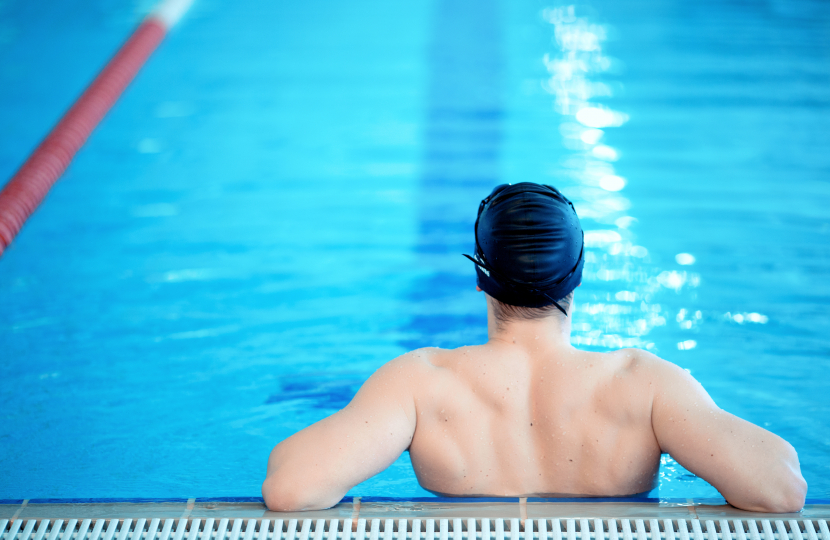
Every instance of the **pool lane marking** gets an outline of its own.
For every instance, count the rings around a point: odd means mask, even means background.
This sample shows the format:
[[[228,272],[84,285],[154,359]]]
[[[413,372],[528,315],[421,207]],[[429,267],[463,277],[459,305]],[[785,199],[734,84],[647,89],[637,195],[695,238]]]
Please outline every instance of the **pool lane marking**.
[[[181,516],[180,519],[188,519],[193,510],[195,505],[195,498],[189,498],[187,501],[185,510]]]
[[[361,497],[353,497],[353,508],[351,518],[353,523],[356,524],[359,517],[360,510],[361,504]]]
[[[28,504],[30,499],[25,499],[21,504],[20,508],[17,509],[17,510],[10,519],[10,523],[12,523],[16,520],[23,510]]]
[[[686,501],[689,504],[688,509],[693,519],[698,519],[698,516],[696,510],[694,499],[690,498],[687,498]]]
[[[55,182],[60,178],[76,154],[106,114],[112,107],[171,28],[177,23],[192,4],[193,0],[162,0],[143,21],[19,169],[0,192],[0,257],[10,244],[28,218],[42,202]]]

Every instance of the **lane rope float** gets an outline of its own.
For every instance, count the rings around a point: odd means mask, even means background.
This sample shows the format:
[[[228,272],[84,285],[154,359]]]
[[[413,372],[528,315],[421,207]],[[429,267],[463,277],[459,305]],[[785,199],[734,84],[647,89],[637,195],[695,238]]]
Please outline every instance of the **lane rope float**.
[[[28,218],[42,202],[55,182],[59,179],[92,132],[115,103],[168,32],[181,18],[191,5],[193,0],[162,0],[143,21],[14,175],[0,192],[0,257],[10,244]]]

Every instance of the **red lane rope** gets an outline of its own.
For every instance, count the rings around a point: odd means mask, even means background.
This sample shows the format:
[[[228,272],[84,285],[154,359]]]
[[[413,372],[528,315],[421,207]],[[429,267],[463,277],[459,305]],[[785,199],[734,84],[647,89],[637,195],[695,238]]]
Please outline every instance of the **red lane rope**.
[[[42,202],[50,189],[63,173],[91,133],[114,104],[164,37],[167,29],[160,20],[150,16],[136,30],[0,192],[0,257],[28,218]]]

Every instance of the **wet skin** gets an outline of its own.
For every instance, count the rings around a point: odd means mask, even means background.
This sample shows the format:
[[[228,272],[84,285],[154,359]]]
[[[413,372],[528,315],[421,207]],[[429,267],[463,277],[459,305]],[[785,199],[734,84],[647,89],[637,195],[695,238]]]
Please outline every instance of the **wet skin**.
[[[418,390],[413,396],[418,419],[410,450],[414,469],[422,487],[438,493],[465,496],[486,494],[504,496],[554,495],[628,495],[648,490],[655,484],[661,450],[650,424],[649,382],[637,375],[643,369],[635,352],[626,351],[610,354],[588,353],[571,348],[554,348],[535,337],[529,347],[507,340],[449,351],[431,349],[412,352],[414,359],[427,365],[414,369]]]
[[[368,380],[346,408],[279,443],[272,452],[262,494],[270,510],[319,509],[335,505],[350,488],[386,468],[408,449],[418,481],[427,490],[449,496],[620,496],[644,492],[654,487],[661,453],[669,453],[683,466],[713,484],[732,505],[749,510],[776,512],[797,511],[803,506],[806,488],[794,449],[784,439],[718,408],[699,383],[684,370],[645,351],[626,349],[609,353],[585,352],[570,346],[570,318],[556,313],[544,319],[496,324],[488,296],[488,343],[451,350],[428,348],[410,352],[384,365]]]

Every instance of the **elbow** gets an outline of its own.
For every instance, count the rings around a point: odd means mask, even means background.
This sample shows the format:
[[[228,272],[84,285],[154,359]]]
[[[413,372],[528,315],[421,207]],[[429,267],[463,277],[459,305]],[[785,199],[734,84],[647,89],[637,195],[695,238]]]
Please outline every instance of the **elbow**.
[[[301,511],[310,509],[300,489],[288,482],[280,481],[277,475],[272,475],[267,477],[263,483],[262,490],[263,499],[266,506],[270,511],[282,512],[291,511]]]
[[[795,513],[801,511],[805,503],[807,490],[807,483],[799,472],[795,472],[792,478],[787,481],[785,485],[780,486],[769,502],[769,507],[766,511],[772,513]]]
[[[805,503],[808,485],[800,471],[800,467],[796,451],[791,445],[787,444],[789,452],[787,462],[784,468],[786,472],[782,476],[776,488],[771,507],[768,511],[776,513],[793,513],[801,511]]]
[[[264,481],[262,487],[262,495],[265,506],[271,511],[290,511],[295,509],[296,503],[295,497],[289,495],[288,490],[281,490],[279,484],[275,480],[273,476],[269,476]]]
[[[780,480],[777,484],[767,486],[762,496],[756,498],[754,502],[746,505],[735,505],[751,511],[769,513],[796,513],[801,511],[805,503],[807,488],[807,483],[799,472],[795,471],[788,478]]]
[[[278,512],[316,510],[329,508],[338,503],[340,498],[333,500],[302,486],[305,483],[286,481],[275,474],[267,477],[263,483],[262,490],[263,499],[268,510]]]

